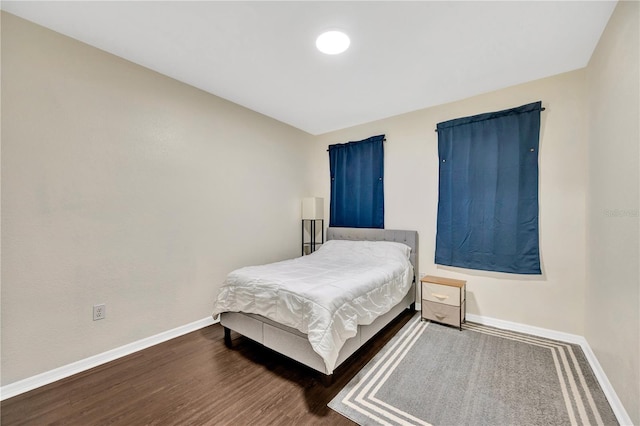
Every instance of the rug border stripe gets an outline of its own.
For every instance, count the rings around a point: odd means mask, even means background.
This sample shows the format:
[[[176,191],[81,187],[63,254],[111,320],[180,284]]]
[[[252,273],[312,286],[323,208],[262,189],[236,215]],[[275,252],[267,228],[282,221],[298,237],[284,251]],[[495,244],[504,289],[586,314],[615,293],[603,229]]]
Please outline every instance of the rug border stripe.
[[[571,343],[543,337],[530,335],[525,333],[525,336],[518,332],[514,332],[510,330],[499,329],[481,324],[473,323],[468,323],[463,326],[465,328],[478,328],[489,329],[501,334],[517,336],[532,341],[549,342],[557,345],[564,346],[567,350],[571,358],[572,364],[579,379],[584,393],[595,419],[597,425],[604,425],[602,418],[587,384],[585,380],[584,375],[575,355],[572,345],[580,345],[576,343]],[[604,393],[604,389],[601,384],[602,389]]]
[[[561,365],[558,359],[558,354],[555,349],[558,349],[549,341],[541,341],[538,339],[530,339],[526,336],[510,333],[503,333],[491,327],[479,326],[467,323],[462,327],[465,329],[497,337],[521,342],[535,346],[545,348],[550,350],[555,367],[557,376],[560,384],[561,390],[571,425],[578,425],[573,408],[573,403],[569,395],[562,366],[564,365],[567,369],[566,357]],[[571,387],[571,383],[569,383],[573,395],[575,396],[575,387]],[[580,408],[576,403],[576,408],[580,415]],[[571,375],[567,373],[567,380]]]
[[[396,346],[403,343],[405,336],[413,331],[415,324],[410,324],[412,325],[406,329],[403,333],[396,341],[391,348],[387,352],[383,354],[382,358],[376,362],[375,366],[382,362],[395,350]],[[355,388],[351,390],[345,397],[345,399],[350,398],[362,381],[366,380],[373,372],[373,367],[364,377],[360,379],[360,381]]]
[[[596,424],[600,425],[604,425],[600,412],[595,404],[593,397],[585,380],[584,374],[575,356],[572,345],[565,345],[569,348],[569,352],[572,358],[573,365],[576,369],[576,372],[581,383],[581,385],[593,414],[595,415]]]
[[[407,329],[397,340],[389,350],[384,353],[380,360],[377,361],[367,373],[342,400],[342,403],[350,407],[361,414],[378,422],[385,425],[391,425],[387,421],[378,417],[369,411],[363,410],[359,405],[354,403],[350,400],[353,396],[362,386],[371,374],[374,374],[381,364],[388,365],[387,358],[392,357],[396,352],[397,348],[400,349],[404,348],[408,342],[417,340],[412,338],[415,334],[419,332],[421,328],[426,330],[427,322],[423,328],[418,326],[422,323],[418,320],[411,324]],[[378,409],[367,401],[359,401],[357,396],[355,401],[380,414],[386,415],[402,425],[410,425],[407,421],[396,416]],[[370,388],[369,384],[366,388]],[[430,426],[428,423],[425,424]]]
[[[358,381],[347,393],[341,402],[361,415],[385,425],[392,423],[403,425],[430,425],[426,421],[418,418],[377,398],[377,394],[427,328],[431,321],[421,321],[420,315],[417,315],[406,324],[407,328],[392,345]],[[569,420],[572,425],[583,424],[591,424],[594,419],[596,424],[603,424],[602,418],[574,351],[573,345],[580,345],[519,332],[514,332],[481,324],[464,323],[462,327],[468,330],[536,346],[549,350],[553,360]],[[577,410],[580,421],[578,423],[574,409]],[[589,364],[589,360],[585,354],[585,361]],[[588,409],[592,415],[587,414]]]
[[[404,340],[402,344],[395,350],[388,351],[389,359],[384,364],[376,363],[372,369],[372,371],[379,369],[373,377],[355,397],[355,401],[382,415],[386,416],[391,420],[395,421],[402,425],[411,425],[408,419],[417,422],[425,426],[430,426],[430,424],[398,409],[392,406],[392,411],[397,412],[394,414],[379,407],[367,400],[367,396],[371,388],[375,386],[385,377],[381,378],[389,368],[397,366],[396,360],[400,357],[402,359],[422,334],[429,323],[424,323],[424,327],[421,328],[422,322],[417,321],[411,327],[414,331],[408,336],[403,336]],[[390,407],[389,404],[383,404],[384,408]],[[403,419],[397,416],[396,414],[403,416],[407,419]]]
[[[370,394],[365,394],[364,398],[366,398],[378,404],[383,406],[389,410],[393,411],[400,415],[404,416],[409,419],[425,426],[430,426],[430,423],[427,422],[388,404],[380,400],[375,397],[380,388],[384,385],[390,376],[410,350],[427,328],[430,322],[423,322],[419,319],[418,324],[420,331],[413,336],[411,342],[399,355],[395,357],[395,362],[389,368],[385,375],[378,382],[374,387]]]
[[[578,344],[582,349],[592,370],[610,405],[613,410],[619,424],[624,425],[632,425],[633,423],[630,417],[607,376],[597,357],[584,336],[549,329],[490,317],[471,313],[466,313],[466,320],[480,324],[542,337],[564,341],[570,343]]]
[[[580,381],[580,384],[593,414],[597,425],[603,425],[603,420],[593,398],[592,394],[585,380],[583,372],[573,350],[573,345],[579,345],[576,343],[565,342],[553,339],[525,334],[508,330],[499,329],[484,325],[473,323],[468,323],[463,326],[465,328],[483,330],[490,330],[496,335],[505,335],[515,336],[524,341],[546,343],[566,348],[570,356],[572,362],[568,365],[573,365],[576,375]],[[573,380],[573,374],[568,376]],[[604,393],[604,387],[600,386]]]
[[[581,383],[582,390],[589,402],[589,405],[596,420],[596,424],[603,424],[599,411],[595,405],[590,390],[586,384],[582,370],[578,363],[572,348],[570,344],[549,339],[533,337],[490,327],[468,323],[463,326],[463,328],[508,339],[525,342],[534,345],[549,348],[553,350],[557,350],[561,358],[565,373],[571,389],[577,409],[583,424],[589,424],[589,417],[585,409],[584,402],[575,382],[575,378],[571,366],[572,365]],[[572,363],[567,360],[565,350],[571,353]],[[558,370],[559,377],[565,378],[561,370]],[[571,401],[565,399],[565,403],[571,404]]]

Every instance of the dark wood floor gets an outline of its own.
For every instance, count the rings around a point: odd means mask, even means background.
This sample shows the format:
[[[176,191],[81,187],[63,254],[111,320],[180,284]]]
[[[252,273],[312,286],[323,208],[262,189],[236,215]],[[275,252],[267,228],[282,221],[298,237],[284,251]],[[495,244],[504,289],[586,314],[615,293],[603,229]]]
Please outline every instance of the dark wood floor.
[[[224,346],[222,326],[216,324],[21,395],[6,400],[1,403],[1,422],[2,426],[59,424],[70,425],[139,425],[148,424],[171,425],[221,425],[316,424],[349,425],[355,424],[328,408],[327,404],[346,384],[413,315],[406,311],[336,371],[333,385],[324,387],[319,374],[246,338],[232,332],[233,350]]]

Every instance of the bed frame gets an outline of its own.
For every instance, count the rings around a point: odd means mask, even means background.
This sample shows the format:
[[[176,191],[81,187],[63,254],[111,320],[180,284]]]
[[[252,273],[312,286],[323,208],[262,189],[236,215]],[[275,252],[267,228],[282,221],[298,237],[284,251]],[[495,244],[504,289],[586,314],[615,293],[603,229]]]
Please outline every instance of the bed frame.
[[[323,360],[312,348],[308,340],[307,335],[293,328],[285,326],[260,315],[234,312],[225,312],[220,315],[220,322],[224,329],[225,344],[231,348],[230,330],[235,331],[282,354],[314,369],[324,374],[323,380],[326,384],[331,382],[333,376],[327,370]],[[390,241],[401,242],[411,247],[410,261],[413,265],[414,279],[411,288],[405,297],[387,313],[379,317],[370,324],[358,326],[358,331],[356,335],[346,341],[339,354],[336,364],[336,368],[370,339],[406,309],[415,310],[417,276],[419,272],[418,263],[418,231],[373,229],[367,228],[327,228],[327,240],[347,240]]]

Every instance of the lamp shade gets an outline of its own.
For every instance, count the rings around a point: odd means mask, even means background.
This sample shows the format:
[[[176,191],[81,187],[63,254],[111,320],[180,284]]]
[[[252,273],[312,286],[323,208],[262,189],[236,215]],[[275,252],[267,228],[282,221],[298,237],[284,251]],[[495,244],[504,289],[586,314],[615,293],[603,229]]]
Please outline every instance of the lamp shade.
[[[323,198],[310,197],[302,199],[302,219],[306,220],[310,220],[323,219],[324,207]]]

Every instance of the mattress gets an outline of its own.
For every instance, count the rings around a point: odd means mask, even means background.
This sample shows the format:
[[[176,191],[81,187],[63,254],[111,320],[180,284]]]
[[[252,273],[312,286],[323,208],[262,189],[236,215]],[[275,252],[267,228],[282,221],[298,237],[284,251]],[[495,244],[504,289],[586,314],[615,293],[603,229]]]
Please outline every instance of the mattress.
[[[328,371],[333,371],[339,352],[345,341],[356,334],[358,325],[366,325],[387,312],[403,298],[411,287],[413,276],[413,268],[409,259],[411,249],[403,243],[383,241],[355,241],[333,240],[327,242],[311,255],[266,265],[241,268],[229,274],[222,287],[214,304],[214,316],[224,312],[240,312],[257,314],[306,334],[313,349],[324,361]]]

